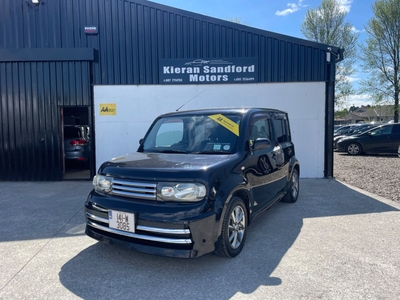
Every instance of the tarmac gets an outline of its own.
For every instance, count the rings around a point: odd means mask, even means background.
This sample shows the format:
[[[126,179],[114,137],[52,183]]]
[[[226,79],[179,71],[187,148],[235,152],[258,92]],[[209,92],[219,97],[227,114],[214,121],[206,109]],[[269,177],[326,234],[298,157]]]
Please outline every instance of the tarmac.
[[[0,182],[0,204],[2,216],[0,220],[0,299],[199,299],[400,299],[400,204],[349,186],[335,180],[321,179],[301,179],[299,200],[294,204],[278,203],[259,218],[249,227],[245,247],[240,255],[232,259],[222,258],[212,254],[194,259],[178,259],[154,256],[130,251],[96,241],[84,235],[84,221],[83,206],[91,187],[91,181],[33,182]]]

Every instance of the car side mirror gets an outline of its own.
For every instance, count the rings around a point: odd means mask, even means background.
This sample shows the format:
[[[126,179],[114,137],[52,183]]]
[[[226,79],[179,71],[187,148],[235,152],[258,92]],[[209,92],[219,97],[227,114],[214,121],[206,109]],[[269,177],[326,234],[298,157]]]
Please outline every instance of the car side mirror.
[[[271,141],[267,138],[257,138],[254,142],[252,146],[252,149],[255,150],[267,149],[268,148],[271,146]]]
[[[139,141],[139,145],[142,145],[144,140],[142,137]]]

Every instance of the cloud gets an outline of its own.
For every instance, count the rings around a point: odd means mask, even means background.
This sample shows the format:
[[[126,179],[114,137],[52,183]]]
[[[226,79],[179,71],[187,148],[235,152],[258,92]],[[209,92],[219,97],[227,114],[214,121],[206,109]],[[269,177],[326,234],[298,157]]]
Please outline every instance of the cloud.
[[[346,107],[348,108],[352,106],[361,107],[359,106],[365,105],[363,106],[369,105],[373,105],[374,103],[374,102],[371,96],[366,94],[361,94],[363,95],[353,95],[349,96]]]
[[[279,10],[275,12],[275,15],[280,16],[286,16],[295,12],[299,10],[303,7],[305,7],[308,5],[304,5],[302,4],[303,0],[299,0],[297,4],[295,3],[288,3],[287,6],[290,7],[284,10],[280,11]]]
[[[342,11],[347,12],[345,13],[349,13],[351,8],[351,3],[352,5],[353,0],[338,0],[339,5]]]
[[[347,76],[347,78],[349,82],[354,82],[359,81],[362,79],[358,77]]]
[[[359,30],[357,29],[353,26],[351,29],[351,31],[357,33],[363,32],[366,30]]]

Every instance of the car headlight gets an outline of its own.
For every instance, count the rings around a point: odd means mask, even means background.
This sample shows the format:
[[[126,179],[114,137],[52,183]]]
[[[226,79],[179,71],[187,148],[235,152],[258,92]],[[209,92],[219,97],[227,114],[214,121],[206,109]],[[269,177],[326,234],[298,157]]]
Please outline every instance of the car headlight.
[[[206,188],[204,184],[198,183],[179,183],[159,182],[157,188],[157,198],[161,200],[168,201],[190,202],[194,202],[201,201],[205,197],[206,193]]]
[[[93,184],[94,188],[96,191],[109,193],[112,189],[112,188],[113,179],[114,178],[102,175],[97,174],[99,175],[94,176],[93,180]]]

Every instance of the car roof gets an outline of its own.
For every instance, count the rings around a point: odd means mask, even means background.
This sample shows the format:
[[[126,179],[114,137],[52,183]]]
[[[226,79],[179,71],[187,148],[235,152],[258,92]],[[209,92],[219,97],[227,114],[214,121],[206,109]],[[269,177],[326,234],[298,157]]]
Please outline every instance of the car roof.
[[[375,129],[386,127],[395,125],[396,126],[400,126],[400,123],[397,123],[393,124],[382,124],[374,126],[371,127],[371,128],[364,132],[365,133],[367,133],[373,130],[377,130]]]
[[[219,114],[230,114],[228,113],[242,114],[244,115],[249,113],[260,112],[268,112],[281,113],[288,114],[284,111],[283,111],[276,109],[269,108],[249,107],[226,107],[222,108],[206,108],[189,110],[185,110],[166,113],[161,115],[160,117],[176,115],[181,115],[204,114],[214,113]]]

